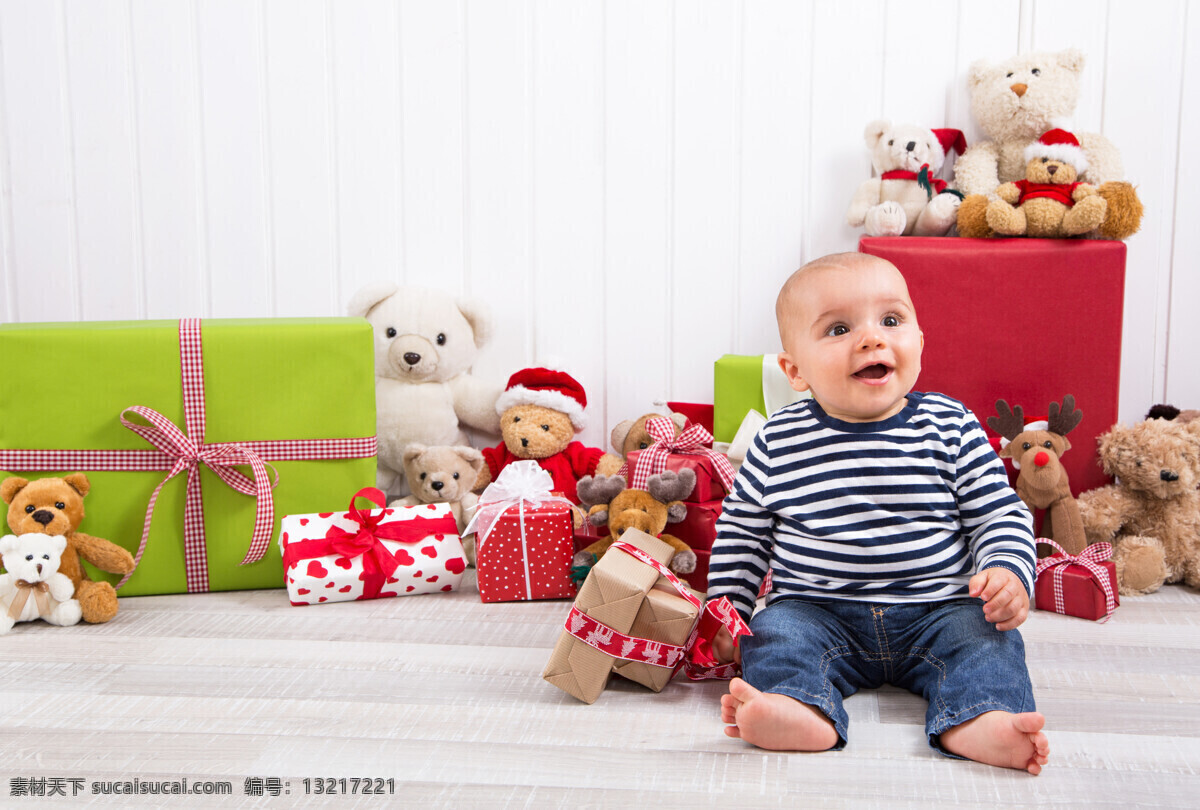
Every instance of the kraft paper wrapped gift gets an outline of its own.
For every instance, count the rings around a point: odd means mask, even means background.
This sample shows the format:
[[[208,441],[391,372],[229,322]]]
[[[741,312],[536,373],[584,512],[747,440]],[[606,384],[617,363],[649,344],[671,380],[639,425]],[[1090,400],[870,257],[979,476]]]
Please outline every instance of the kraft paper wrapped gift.
[[[136,551],[145,535],[144,553],[120,596],[283,587],[279,548],[271,542],[282,514],[344,507],[344,494],[375,484],[374,358],[371,326],[363,319],[342,318],[16,324],[0,325],[0,357],[46,373],[46,385],[7,383],[0,387],[0,473],[32,478],[85,472],[91,482],[82,530]],[[92,578],[117,578],[88,568]]]
[[[733,441],[746,415],[753,409],[766,418],[783,406],[811,396],[808,392],[795,392],[777,362],[777,354],[755,355],[739,355],[727,354],[718,359],[714,366],[714,387],[713,436],[717,442],[729,443]]]
[[[646,596],[660,578],[659,572],[626,553],[611,548],[590,571],[576,598],[574,607],[588,616],[621,633],[628,633],[638,616]],[[559,638],[543,673],[543,679],[586,703],[593,703],[602,693],[617,660],[564,631]],[[621,538],[666,565],[674,554],[670,546],[639,530],[628,528]]]
[[[664,578],[660,577],[653,588],[647,593],[629,632],[630,636],[653,642],[679,646],[685,644],[696,624],[701,609],[693,602],[682,598]],[[612,669],[614,673],[645,686],[655,692],[660,692],[672,679],[679,670],[638,661],[616,660]],[[699,602],[703,603],[703,594],[693,592],[693,597]]]
[[[454,591],[458,588],[467,564],[450,504],[437,503],[363,510],[356,508],[353,499],[347,512],[286,515],[281,522],[280,539],[286,586],[293,606]],[[355,495],[384,506],[385,494],[376,488],[365,488]]]
[[[1000,398],[1030,414],[1045,414],[1051,401],[1061,401],[1064,394],[1073,394],[1084,417],[1070,435],[1071,449],[1062,458],[1074,495],[1110,483],[1096,459],[1096,438],[1118,421],[1126,245],[1121,241],[1062,239],[976,239],[920,237],[861,238],[858,250],[884,258],[896,265],[905,277],[925,339],[917,391],[938,391],[961,401],[985,424]],[[1029,300],[1031,294],[1053,300],[1052,307],[1036,318],[1036,329],[1013,317],[1014,302]]]

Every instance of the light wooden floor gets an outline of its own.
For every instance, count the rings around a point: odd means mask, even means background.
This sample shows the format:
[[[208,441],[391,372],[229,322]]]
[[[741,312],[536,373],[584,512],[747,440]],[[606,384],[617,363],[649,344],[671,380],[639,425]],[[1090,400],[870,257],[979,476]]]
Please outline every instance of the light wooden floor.
[[[568,605],[563,602],[480,604],[470,570],[459,593],[291,608],[283,591],[127,598],[111,624],[65,628],[22,623],[0,641],[0,806],[339,807],[945,807],[1056,806],[1069,807],[1200,807],[1200,595],[1175,585],[1149,597],[1129,598],[1106,626],[1038,611],[1023,627],[1039,707],[1048,717],[1052,762],[1040,777],[942,758],[927,747],[922,734],[923,701],[889,688],[850,698],[851,739],[841,753],[783,754],[762,752],[723,735],[717,706],[722,683],[675,681],[659,696],[616,678],[595,706],[584,706],[539,679]],[[92,783],[138,780],[228,780],[234,795],[165,798],[91,795]],[[395,796],[306,796],[303,780],[322,777],[395,779]],[[40,799],[13,797],[14,779],[80,779],[81,795]],[[246,777],[277,778],[290,795],[247,797]]]

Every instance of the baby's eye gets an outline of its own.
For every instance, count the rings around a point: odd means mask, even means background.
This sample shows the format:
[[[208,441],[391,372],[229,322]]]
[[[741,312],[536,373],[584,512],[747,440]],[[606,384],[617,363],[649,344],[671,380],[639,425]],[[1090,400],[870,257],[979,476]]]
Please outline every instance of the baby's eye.
[[[1031,71],[1032,75],[1036,76],[1040,76],[1041,72],[1039,68],[1033,68]]]
[[[838,324],[829,328],[826,333],[829,336],[840,336],[848,333],[849,329],[844,325]]]
[[[888,315],[883,318],[882,323],[885,327],[896,327],[900,326],[900,322],[899,318],[893,315]]]

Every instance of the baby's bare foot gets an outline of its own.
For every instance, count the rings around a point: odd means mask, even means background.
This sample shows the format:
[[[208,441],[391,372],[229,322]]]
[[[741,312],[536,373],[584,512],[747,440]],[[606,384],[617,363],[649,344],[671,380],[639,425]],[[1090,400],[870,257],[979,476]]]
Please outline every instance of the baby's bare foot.
[[[729,694],[722,696],[722,721],[729,724],[724,733],[765,749],[799,751],[822,751],[832,747],[838,742],[838,735],[831,721],[813,707],[782,694],[761,692],[738,677],[730,681]]]
[[[940,735],[941,744],[951,752],[970,759],[995,766],[1026,770],[1036,776],[1048,760],[1049,744],[1046,736],[1042,731],[1045,721],[1044,716],[1037,712],[1015,714],[1003,711],[989,711],[952,728]]]

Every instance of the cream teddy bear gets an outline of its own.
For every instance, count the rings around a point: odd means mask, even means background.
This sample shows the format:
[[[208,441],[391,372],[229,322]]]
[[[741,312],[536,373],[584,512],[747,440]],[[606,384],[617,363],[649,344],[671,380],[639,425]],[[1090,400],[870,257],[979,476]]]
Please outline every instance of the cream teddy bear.
[[[956,192],[945,192],[946,183],[934,176],[943,167],[948,151],[966,149],[962,134],[957,130],[933,130],[910,125],[894,125],[884,119],[867,124],[864,135],[876,176],[862,183],[854,195],[847,213],[847,221],[853,227],[864,227],[868,236],[944,236],[955,223],[960,197]]]
[[[499,435],[499,419],[494,405],[504,386],[475,378],[471,373],[472,363],[491,337],[491,320],[484,305],[434,289],[405,287],[383,282],[371,284],[358,291],[347,306],[350,316],[365,317],[374,329],[378,452],[378,486],[389,494],[403,494],[404,451],[410,444],[441,445],[466,445],[470,443],[460,423],[494,436]]]
[[[29,533],[21,535],[5,535],[0,541],[0,557],[7,572],[0,577],[0,634],[7,634],[16,622],[32,621],[40,618],[51,624],[66,626],[77,624],[81,619],[82,613],[79,601],[73,598],[75,586],[66,575],[58,572],[61,556],[67,545],[65,536]]]

